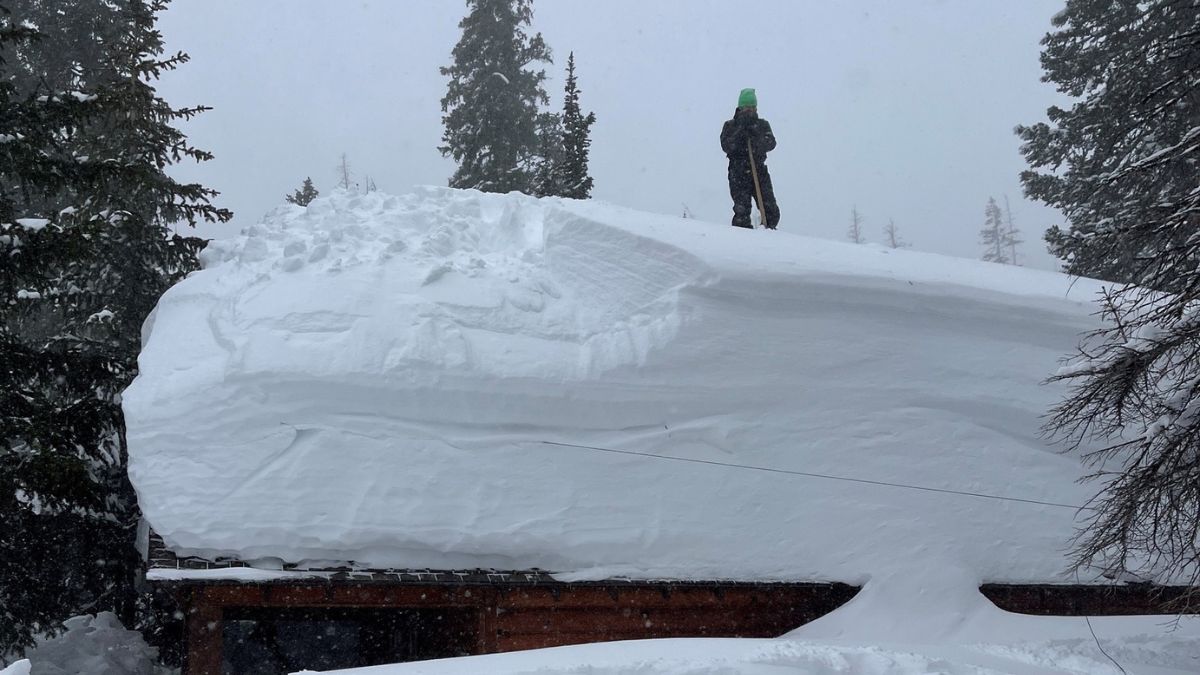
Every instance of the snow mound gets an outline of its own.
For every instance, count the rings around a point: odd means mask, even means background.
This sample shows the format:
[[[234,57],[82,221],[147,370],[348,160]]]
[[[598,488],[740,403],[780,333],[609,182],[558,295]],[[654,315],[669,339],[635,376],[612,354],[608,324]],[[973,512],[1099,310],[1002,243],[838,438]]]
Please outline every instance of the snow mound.
[[[1039,440],[1039,418],[1063,393],[1041,383],[1093,322],[1090,305],[1098,284],[1045,272],[651,215],[597,203],[427,188],[408,196],[334,194],[304,207],[282,206],[237,239],[210,245],[201,270],[167,292],[147,325],[139,377],[124,395],[132,478],[149,523],[179,553],[261,560],[263,568],[344,560],[371,567],[545,569],[571,580],[609,577],[874,581],[874,588],[920,602],[987,581],[1062,581],[1063,547],[1088,488],[1075,485],[1081,467]],[[916,487],[1056,503],[1065,507],[929,491]]]
[[[157,663],[157,650],[146,643],[140,633],[126,629],[112,612],[101,612],[94,615],[77,616],[64,622],[65,632],[57,637],[42,642],[28,652],[28,659],[17,663],[2,671],[0,675],[78,675],[102,673],[106,675],[169,675],[175,671]]]
[[[492,377],[581,378],[619,366],[640,363],[650,351],[670,339],[679,321],[676,290],[710,274],[703,262],[674,247],[584,219],[518,195],[490,199],[428,187],[408,197],[339,194],[304,207],[283,205],[234,242],[215,242],[202,256],[206,268],[221,275],[221,282],[210,294],[232,300],[207,317],[205,350],[220,357],[209,373],[261,373],[343,377],[351,373],[413,380],[429,375],[463,372]]]

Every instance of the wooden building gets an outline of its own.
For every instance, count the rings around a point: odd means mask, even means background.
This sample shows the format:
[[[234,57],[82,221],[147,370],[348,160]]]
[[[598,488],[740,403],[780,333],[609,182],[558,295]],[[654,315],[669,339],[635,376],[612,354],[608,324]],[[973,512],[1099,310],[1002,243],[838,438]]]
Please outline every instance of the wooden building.
[[[252,570],[240,562],[178,558],[152,536],[150,552],[150,578],[176,596],[186,615],[183,675],[271,675],[305,669],[331,669],[618,640],[689,637],[776,637],[830,612],[852,599],[859,589],[843,583],[757,582],[606,579],[601,581],[563,582],[541,571],[505,572],[490,570],[284,570],[274,573]],[[1159,614],[1187,589],[1132,585],[986,584],[979,590],[1002,609],[1026,614],[1080,616]]]
[[[254,572],[253,578],[238,573],[252,571],[236,561],[217,562],[176,558],[155,537],[151,550],[151,579],[169,588],[182,604],[186,617],[185,675],[245,675],[286,673],[301,669],[329,669],[627,639],[685,637],[775,637],[827,613],[851,599],[859,589],[839,583],[604,580],[563,583],[542,572],[395,570],[284,570],[275,575]]]

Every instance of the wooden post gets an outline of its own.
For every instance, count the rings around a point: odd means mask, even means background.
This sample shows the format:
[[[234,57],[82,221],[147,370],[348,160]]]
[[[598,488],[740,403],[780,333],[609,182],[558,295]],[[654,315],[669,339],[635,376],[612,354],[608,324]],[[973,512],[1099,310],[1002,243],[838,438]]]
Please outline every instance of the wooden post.
[[[203,589],[194,589],[189,602],[186,621],[187,645],[183,671],[185,675],[222,675],[223,623],[222,610],[220,606],[211,604],[203,597]]]
[[[760,219],[764,226],[773,229],[767,224],[762,192],[756,168],[751,141],[748,140],[747,143],[751,172],[755,190],[755,194],[760,214]]]
[[[498,598],[495,593],[488,593],[488,601],[482,603],[478,610],[478,619],[476,628],[478,632],[476,640],[476,654],[490,654],[498,652],[498,635],[497,616],[500,610]]]

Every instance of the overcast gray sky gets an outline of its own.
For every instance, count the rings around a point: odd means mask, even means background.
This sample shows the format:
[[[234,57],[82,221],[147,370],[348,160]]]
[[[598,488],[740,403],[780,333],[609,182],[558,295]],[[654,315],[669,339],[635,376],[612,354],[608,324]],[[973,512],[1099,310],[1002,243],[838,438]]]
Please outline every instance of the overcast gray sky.
[[[1040,242],[1041,230],[1060,219],[1058,212],[1023,199],[1017,174],[1025,167],[1013,126],[1043,120],[1046,107],[1063,99],[1040,79],[1039,43],[1064,0],[574,0],[534,0],[534,30],[541,32],[555,53],[548,90],[558,110],[567,52],[575,51],[584,109],[596,112],[591,162],[596,199],[648,211],[679,215],[685,203],[701,219],[728,222],[730,207],[718,134],[744,86],[758,89],[760,115],[770,121],[780,144],[768,160],[787,231],[844,239],[853,204],[862,212],[869,241],[880,242],[889,216],[916,249],[977,258],[986,198],[1007,195],[1026,240],[1023,263],[1052,270],[1057,264]],[[233,224],[200,229],[203,236],[227,236],[253,223],[310,175],[322,191],[335,185],[334,166],[345,151],[357,176],[370,175],[382,191],[401,193],[418,184],[445,185],[454,165],[439,154],[443,76],[467,4],[458,0],[175,0],[160,22],[169,50],[186,50],[194,59],[160,83],[160,91],[175,106],[203,103],[216,109],[183,126],[195,143],[216,153],[215,161],[175,171],[222,191],[218,203],[235,211]]]

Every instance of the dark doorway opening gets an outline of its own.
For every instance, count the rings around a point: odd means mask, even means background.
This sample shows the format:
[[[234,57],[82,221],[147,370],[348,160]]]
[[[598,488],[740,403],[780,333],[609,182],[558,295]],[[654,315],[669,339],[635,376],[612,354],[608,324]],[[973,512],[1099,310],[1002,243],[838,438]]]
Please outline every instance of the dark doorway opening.
[[[314,608],[284,609],[226,608],[222,624],[222,671],[227,675],[282,675],[304,669],[326,670],[468,655],[474,653],[477,642],[478,610],[456,608],[408,609]]]

